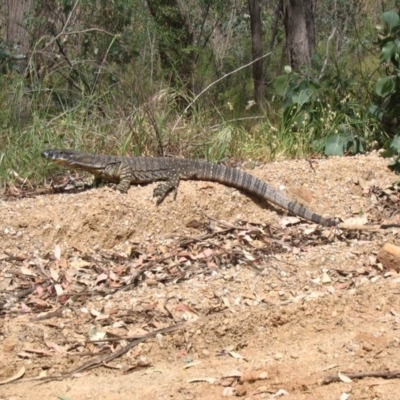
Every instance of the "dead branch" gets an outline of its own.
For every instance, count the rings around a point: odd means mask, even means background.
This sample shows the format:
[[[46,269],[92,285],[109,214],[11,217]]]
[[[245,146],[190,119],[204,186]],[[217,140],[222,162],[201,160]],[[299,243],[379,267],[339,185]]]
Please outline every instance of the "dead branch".
[[[391,379],[400,377],[400,370],[393,371],[373,371],[353,373],[354,372],[343,372],[341,373],[351,379],[361,379],[367,377],[379,377],[387,379]],[[329,375],[323,379],[322,384],[324,385],[332,383],[341,381],[340,375]]]
[[[32,381],[38,381],[41,383],[45,383],[58,380],[62,380],[73,376],[86,370],[89,370],[102,365],[106,364],[123,355],[136,346],[141,343],[149,339],[154,337],[159,334],[164,334],[176,332],[184,327],[190,323],[186,322],[184,323],[179,323],[162,329],[156,330],[145,335],[133,341],[124,347],[123,347],[114,353],[102,355],[92,360],[90,360],[76,368],[71,371],[64,374],[51,376],[42,378],[30,378],[8,382],[6,383],[18,383]]]

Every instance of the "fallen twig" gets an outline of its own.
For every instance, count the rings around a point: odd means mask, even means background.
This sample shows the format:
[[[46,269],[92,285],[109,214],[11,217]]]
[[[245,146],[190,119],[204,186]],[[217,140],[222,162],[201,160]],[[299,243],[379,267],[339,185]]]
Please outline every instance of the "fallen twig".
[[[377,371],[359,372],[355,373],[351,372],[343,372],[341,373],[351,379],[359,379],[367,377],[379,377],[387,379],[391,379],[400,377],[400,370],[395,370],[397,371]],[[337,375],[330,375],[326,377],[325,377],[322,382],[323,385],[341,381],[341,378]]]
[[[21,380],[11,381],[8,383],[17,383],[31,381],[40,381],[40,383],[45,383],[57,380],[61,380],[72,377],[77,374],[82,372],[96,367],[107,363],[121,356],[127,352],[134,347],[150,338],[154,337],[159,334],[163,334],[175,332],[181,329],[186,326],[189,322],[175,324],[169,327],[153,331],[133,341],[124,347],[120,349],[114,353],[102,355],[94,359],[90,360],[71,371],[64,374],[45,377],[28,378]],[[4,384],[9,382],[3,382]]]

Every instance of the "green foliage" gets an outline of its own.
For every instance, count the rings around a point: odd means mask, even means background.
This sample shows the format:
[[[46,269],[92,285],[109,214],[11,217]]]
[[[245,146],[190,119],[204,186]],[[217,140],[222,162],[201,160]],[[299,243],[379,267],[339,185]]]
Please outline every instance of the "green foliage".
[[[351,133],[343,132],[341,135],[337,135],[331,136],[324,140],[315,143],[315,148],[322,144],[324,145],[324,151],[326,155],[337,156],[343,156],[350,153],[353,154],[360,153],[364,151],[363,144],[358,137]]]
[[[86,11],[83,21],[84,27],[96,27],[100,30],[83,33],[82,42],[82,56],[94,57],[100,65],[105,58],[109,62],[115,62],[116,64],[125,65],[139,56],[139,43],[135,41],[135,32],[131,23],[132,16],[135,5],[134,1],[119,0],[109,1],[85,0],[81,2],[81,9]]]
[[[376,96],[374,104],[370,108],[371,114],[377,117],[382,122],[387,133],[392,136],[400,134],[399,124],[400,104],[400,16],[396,13],[391,11],[383,13],[381,20],[381,25],[377,26],[378,36],[378,42],[381,52],[379,61],[383,70],[385,75],[378,78],[376,82],[375,90]]]
[[[307,68],[301,68],[299,72],[292,71],[290,67],[285,67],[286,74],[275,78],[275,92],[282,98],[283,107],[282,122],[282,128],[288,136],[302,136],[303,152],[312,150],[330,155],[356,154],[364,151],[366,145],[375,138],[376,125],[365,109],[365,105],[359,94],[360,87],[353,78],[342,76],[338,73],[331,77],[325,77],[321,82],[316,79]]]
[[[139,52],[141,35],[139,27],[132,25],[133,19],[133,10],[143,11],[143,5],[137,0],[116,0],[112,1],[84,0],[79,2],[67,0],[47,2],[45,8],[42,0],[34,0],[34,7],[31,13],[27,18],[27,24],[34,42],[29,68],[29,85],[40,91],[44,89],[52,91],[54,100],[62,110],[74,107],[78,101],[86,101],[85,96],[91,96],[95,93],[101,94],[106,93],[119,82],[119,74],[125,70],[127,66],[139,57]],[[102,108],[100,104],[92,104],[90,110]]]
[[[387,141],[386,146],[385,145],[386,149],[383,153],[382,151],[380,156],[388,158],[392,158],[392,159],[389,164],[389,167],[398,174],[400,174],[400,135],[396,135],[395,137]]]

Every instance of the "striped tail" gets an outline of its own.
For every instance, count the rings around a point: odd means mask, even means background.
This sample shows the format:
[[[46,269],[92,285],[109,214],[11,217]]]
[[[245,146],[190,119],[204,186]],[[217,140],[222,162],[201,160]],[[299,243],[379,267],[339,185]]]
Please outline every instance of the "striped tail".
[[[221,165],[197,161],[195,168],[195,176],[189,177],[189,179],[194,179],[214,181],[239,189],[263,199],[291,212],[293,214],[315,223],[327,226],[333,226],[337,225],[335,220],[322,217],[321,215],[317,214],[298,203],[288,198],[281,192],[260,179],[242,170]]]

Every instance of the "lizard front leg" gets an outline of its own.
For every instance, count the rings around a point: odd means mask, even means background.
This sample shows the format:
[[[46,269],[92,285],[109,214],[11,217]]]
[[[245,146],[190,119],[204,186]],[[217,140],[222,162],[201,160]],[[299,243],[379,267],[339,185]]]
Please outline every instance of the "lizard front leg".
[[[106,180],[113,182],[118,182],[116,189],[123,193],[127,193],[133,179],[134,175],[131,167],[124,163],[113,163],[107,165],[104,170],[100,177]]]

